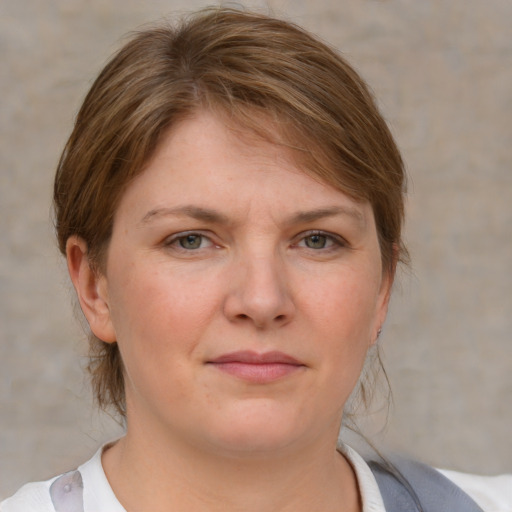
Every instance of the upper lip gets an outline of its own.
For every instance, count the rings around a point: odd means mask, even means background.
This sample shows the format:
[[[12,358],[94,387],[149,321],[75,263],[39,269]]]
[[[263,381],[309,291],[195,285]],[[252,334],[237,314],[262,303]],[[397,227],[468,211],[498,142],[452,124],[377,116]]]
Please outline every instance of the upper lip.
[[[304,366],[301,362],[289,355],[278,351],[271,351],[263,353],[260,353],[252,351],[237,351],[235,352],[227,353],[208,361],[210,363],[217,363],[215,364],[229,363],[258,364],[286,364],[300,366]]]

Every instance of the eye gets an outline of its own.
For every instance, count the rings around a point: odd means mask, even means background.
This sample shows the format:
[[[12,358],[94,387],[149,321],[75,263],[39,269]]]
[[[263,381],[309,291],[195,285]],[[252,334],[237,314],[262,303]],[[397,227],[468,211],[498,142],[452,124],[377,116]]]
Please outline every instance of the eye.
[[[348,246],[346,241],[338,235],[333,234],[320,231],[311,231],[302,234],[297,244],[298,247],[300,247],[316,251],[334,251]]]
[[[199,233],[191,232],[187,233],[185,232],[171,237],[165,241],[165,246],[180,251],[193,251],[210,247],[214,245],[210,238]]]
[[[200,248],[203,242],[204,236],[197,234],[189,234],[179,238],[177,240],[178,243],[183,249],[192,250]]]
[[[311,249],[321,249],[325,248],[330,241],[326,235],[318,234],[313,234],[304,238],[304,242],[307,247]]]

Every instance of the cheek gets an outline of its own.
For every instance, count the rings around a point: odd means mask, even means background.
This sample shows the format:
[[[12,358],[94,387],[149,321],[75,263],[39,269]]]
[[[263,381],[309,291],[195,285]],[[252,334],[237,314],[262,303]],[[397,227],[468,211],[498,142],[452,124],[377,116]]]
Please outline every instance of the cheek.
[[[343,272],[333,273],[330,278],[323,281],[323,286],[319,287],[310,286],[313,292],[306,295],[303,300],[313,312],[312,314],[328,333],[330,339],[336,337],[346,343],[359,343],[364,337],[364,342],[370,342],[369,337],[376,317],[379,285],[378,280],[372,276],[363,277],[357,272]]]
[[[126,374],[127,398],[144,397],[147,403],[173,403],[183,397],[190,397],[190,390],[187,384],[195,379],[194,368],[190,361],[201,359],[201,343],[215,313],[217,289],[211,282],[205,287],[205,280],[185,279],[177,272],[156,271],[152,269],[133,266],[131,273],[121,268],[112,276],[110,289],[112,302],[112,318]]]
[[[210,321],[216,310],[219,302],[218,289],[210,275],[209,281],[202,276],[185,275],[178,270],[174,269],[168,271],[157,264],[144,266],[133,263],[125,266],[118,266],[110,278],[109,296],[111,305],[111,315],[120,346],[131,346],[131,351],[137,352],[150,350],[157,358],[162,355],[161,351],[170,352],[192,350],[197,339]],[[144,357],[149,358],[150,354],[146,353]]]
[[[310,306],[317,330],[320,334],[318,342],[323,349],[323,362],[326,368],[325,376],[326,380],[325,384],[336,396],[336,402],[343,401],[347,398],[355,385],[365,362],[367,352],[372,340],[372,335],[376,318],[378,291],[378,280],[362,279],[359,273],[346,273],[331,279],[329,285],[311,295]]]

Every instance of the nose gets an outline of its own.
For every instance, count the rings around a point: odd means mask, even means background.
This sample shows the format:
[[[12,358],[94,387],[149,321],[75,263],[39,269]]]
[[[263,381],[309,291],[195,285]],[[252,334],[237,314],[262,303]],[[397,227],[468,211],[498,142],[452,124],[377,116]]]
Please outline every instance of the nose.
[[[277,255],[253,257],[246,255],[240,260],[233,262],[233,271],[230,275],[229,291],[225,299],[224,310],[226,317],[233,322],[249,323],[260,329],[274,328],[287,324],[293,317],[295,313],[295,306],[291,291],[291,283],[283,263]]]

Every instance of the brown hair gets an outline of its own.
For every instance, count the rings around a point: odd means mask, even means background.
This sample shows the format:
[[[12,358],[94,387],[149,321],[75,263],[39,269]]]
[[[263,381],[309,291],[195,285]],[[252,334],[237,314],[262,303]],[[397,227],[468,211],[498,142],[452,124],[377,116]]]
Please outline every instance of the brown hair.
[[[77,116],[75,126],[62,154],[55,177],[54,202],[57,234],[60,250],[65,254],[66,241],[73,235],[81,237],[87,244],[89,258],[100,273],[104,253],[111,235],[115,211],[124,190],[139,173],[155,150],[163,133],[181,119],[203,108],[212,109],[224,116],[227,121],[294,149],[302,168],[357,199],[370,201],[375,216],[384,270],[392,273],[398,259],[406,259],[406,252],[401,239],[404,209],[405,176],[399,151],[363,80],[335,51],[296,25],[255,13],[223,8],[210,8],[185,18],[176,26],[162,25],[139,32],[111,59],[93,84]],[[116,343],[108,344],[91,335],[91,359],[89,368],[97,401],[102,408],[111,405],[124,417],[125,403],[122,363]]]

